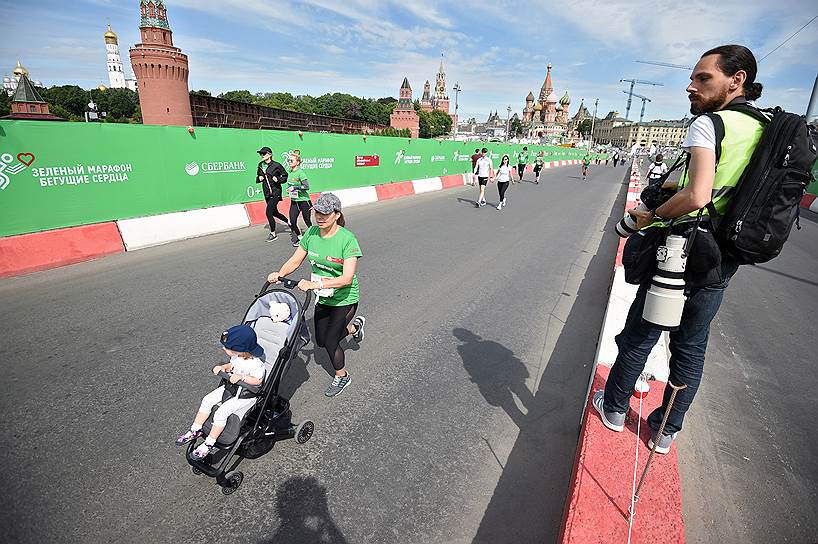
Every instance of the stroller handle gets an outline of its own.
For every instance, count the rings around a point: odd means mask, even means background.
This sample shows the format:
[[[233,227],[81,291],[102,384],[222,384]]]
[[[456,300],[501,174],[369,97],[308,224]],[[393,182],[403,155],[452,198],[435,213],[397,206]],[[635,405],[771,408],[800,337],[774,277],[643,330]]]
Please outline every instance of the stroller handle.
[[[290,290],[295,290],[297,287],[299,282],[300,281],[285,277],[280,277],[279,282],[286,288]],[[272,285],[269,281],[265,281],[265,282],[258,294],[257,293],[256,298],[263,296],[267,289]],[[309,306],[314,296],[313,291],[307,291],[305,294],[305,306]]]

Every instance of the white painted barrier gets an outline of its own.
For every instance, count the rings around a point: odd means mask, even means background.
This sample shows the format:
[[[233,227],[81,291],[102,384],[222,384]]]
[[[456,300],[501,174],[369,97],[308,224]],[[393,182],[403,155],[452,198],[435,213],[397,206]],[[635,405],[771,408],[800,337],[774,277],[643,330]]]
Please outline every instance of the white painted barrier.
[[[249,226],[250,222],[244,205],[240,204],[231,205],[158,215],[147,217],[121,220],[117,222],[125,246],[128,251],[154,246],[174,241],[231,230]]]
[[[414,191],[417,194],[434,191],[441,190],[443,189],[442,183],[439,177],[435,177],[433,178],[429,178],[417,180],[412,180]]]
[[[340,199],[343,207],[352,206],[370,203],[378,201],[377,191],[375,186],[363,187],[330,191]]]

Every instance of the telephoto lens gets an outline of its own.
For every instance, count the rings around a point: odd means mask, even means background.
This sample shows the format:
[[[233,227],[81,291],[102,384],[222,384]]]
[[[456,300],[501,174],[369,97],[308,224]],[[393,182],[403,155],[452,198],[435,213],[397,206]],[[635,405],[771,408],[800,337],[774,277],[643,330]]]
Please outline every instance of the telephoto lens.
[[[638,231],[636,221],[629,213],[626,213],[622,220],[614,227],[618,235],[623,238],[627,238]],[[641,211],[647,211],[649,210],[643,202],[633,209]]]
[[[685,288],[684,276],[687,257],[685,251],[686,237],[672,234],[667,237],[665,244],[657,248],[657,271],[652,279],[652,283],[647,293],[642,316],[643,320],[664,330],[676,330],[679,326],[686,299],[684,292]]]

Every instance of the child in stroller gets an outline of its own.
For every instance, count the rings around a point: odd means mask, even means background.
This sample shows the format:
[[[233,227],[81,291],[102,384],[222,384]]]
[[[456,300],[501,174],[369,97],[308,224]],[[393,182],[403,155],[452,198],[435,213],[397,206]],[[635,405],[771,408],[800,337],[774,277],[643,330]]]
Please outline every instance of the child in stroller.
[[[178,437],[176,443],[181,446],[201,437],[203,425],[210,415],[214,406],[222,403],[213,415],[213,423],[206,440],[190,453],[193,459],[202,460],[210,454],[226,425],[230,415],[235,414],[241,418],[255,403],[258,395],[256,386],[262,385],[265,377],[264,350],[258,343],[255,331],[249,325],[237,325],[224,332],[220,338],[224,351],[231,358],[229,363],[212,367],[213,374],[218,375],[222,372],[230,375],[219,386],[203,398],[193,423],[188,431]],[[285,322],[290,316],[289,306],[284,303],[270,303],[271,318],[274,324],[283,328],[285,334],[288,326]],[[225,401],[226,393],[230,396]],[[269,354],[274,357],[278,354]]]

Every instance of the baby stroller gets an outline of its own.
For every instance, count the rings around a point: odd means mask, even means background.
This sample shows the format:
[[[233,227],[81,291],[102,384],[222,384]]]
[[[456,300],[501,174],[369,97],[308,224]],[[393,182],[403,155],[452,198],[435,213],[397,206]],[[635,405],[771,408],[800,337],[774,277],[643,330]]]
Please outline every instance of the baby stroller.
[[[267,281],[246,312],[243,323],[252,327],[256,332],[258,344],[264,349],[265,375],[262,384],[255,386],[240,382],[242,387],[258,393],[255,404],[242,413],[231,414],[224,429],[214,446],[219,450],[201,460],[192,459],[191,455],[199,440],[190,441],[186,451],[186,458],[194,474],[212,476],[222,488],[222,494],[229,495],[236,491],[243,481],[243,473],[236,469],[243,458],[255,459],[269,452],[277,441],[294,438],[300,444],[306,443],[312,436],[314,429],[313,421],[305,421],[296,426],[291,421],[291,412],[288,399],[278,394],[281,381],[291,361],[310,340],[305,314],[310,305],[313,295],[311,291],[307,292],[303,305],[292,293],[299,282],[281,277],[281,282],[286,289],[273,287]],[[273,321],[270,315],[271,302],[284,302],[290,307],[290,322],[286,329]],[[202,429],[204,437],[210,432],[214,414],[220,404],[216,404]],[[221,380],[229,380],[229,374],[220,371]],[[231,396],[226,391],[224,401]]]

